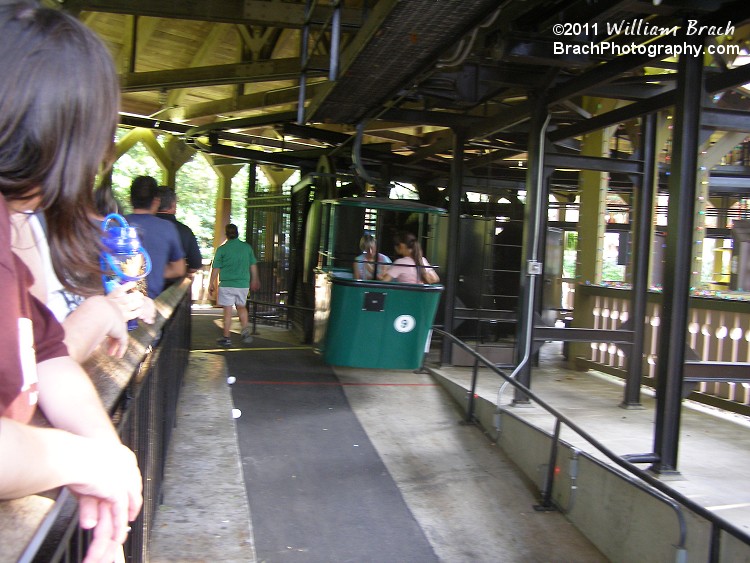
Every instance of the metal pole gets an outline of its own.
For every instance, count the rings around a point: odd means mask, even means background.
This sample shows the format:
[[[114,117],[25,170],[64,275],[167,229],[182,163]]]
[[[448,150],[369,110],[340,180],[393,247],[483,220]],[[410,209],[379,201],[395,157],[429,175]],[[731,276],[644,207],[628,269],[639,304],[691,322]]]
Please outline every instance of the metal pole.
[[[133,17],[131,33],[131,38],[132,46],[128,62],[128,70],[130,73],[134,73],[136,69],[137,48],[138,34],[138,28],[139,16],[135,14]]]
[[[466,422],[472,423],[473,417],[475,401],[475,397],[477,384],[478,374],[478,368],[479,360],[476,356],[475,358],[472,375],[472,380],[471,387],[469,393],[467,409]]]
[[[329,80],[333,82],[338,79],[340,41],[341,29],[341,1],[337,0],[334,4],[334,8],[331,26],[330,58],[329,75]]]
[[[465,136],[464,132],[454,129],[454,138],[453,156],[451,166],[451,176],[449,188],[448,221],[448,241],[450,241],[445,268],[446,273],[444,299],[444,331],[452,334],[454,315],[454,309],[457,290],[458,272],[459,235],[460,215],[460,204],[463,191],[463,174],[464,142]],[[452,360],[452,343],[444,339],[442,343],[441,358],[441,363],[450,364]]]
[[[643,161],[643,171],[639,188],[636,192],[636,221],[634,225],[633,250],[632,313],[631,319],[633,334],[633,341],[630,351],[628,363],[628,372],[623,400],[620,406],[624,408],[641,408],[640,392],[642,365],[644,329],[647,302],[649,253],[653,221],[653,199],[655,188],[656,150],[656,114],[652,113],[642,117],[641,146],[641,157]]]
[[[552,503],[552,497],[554,477],[556,466],[556,461],[559,442],[559,438],[561,429],[561,420],[557,417],[553,434],[545,487],[541,504],[533,508],[538,511],[549,511],[554,510]]]
[[[721,536],[721,531],[719,527],[714,523],[712,523],[710,537],[709,550],[709,554],[708,563],[718,563],[720,560]]]
[[[533,341],[533,331],[536,308],[536,289],[537,281],[543,274],[541,234],[542,226],[546,224],[546,216],[548,205],[544,169],[544,158],[546,130],[550,117],[546,102],[542,101],[537,106],[532,119],[528,150],[527,191],[527,200],[525,208],[523,247],[524,247],[524,261],[522,267],[516,354],[517,367],[512,376],[518,376],[518,381],[530,388],[530,360]],[[530,403],[528,397],[516,387],[513,403],[517,405]]]
[[[256,228],[255,224],[256,220],[256,211],[254,207],[250,207],[251,200],[257,195],[257,163],[253,161],[248,163],[248,179],[247,192],[245,198],[246,217],[245,232],[245,239],[254,249],[258,249],[258,241],[254,235]]]
[[[306,5],[305,14],[305,22],[300,34],[300,58],[301,66],[298,101],[297,112],[297,123],[301,125],[305,123],[305,109],[308,63],[308,45],[310,33],[310,19],[313,8],[312,0],[308,0]]]
[[[703,90],[702,86],[703,58],[683,55],[679,61],[671,173],[669,183],[668,231],[667,235],[663,291],[663,306],[660,319],[659,350],[656,367],[656,407],[654,449],[660,460],[650,468],[657,473],[677,473],[677,464],[682,396],[683,368],[685,357],[685,341],[692,261],[694,212],[696,194],[698,147]]]

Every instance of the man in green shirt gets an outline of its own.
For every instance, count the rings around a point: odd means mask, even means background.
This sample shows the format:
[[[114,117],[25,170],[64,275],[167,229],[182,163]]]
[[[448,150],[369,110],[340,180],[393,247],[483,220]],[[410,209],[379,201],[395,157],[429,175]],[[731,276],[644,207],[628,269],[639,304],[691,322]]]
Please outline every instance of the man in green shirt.
[[[221,345],[227,347],[231,345],[230,331],[233,313],[232,306],[236,307],[241,326],[242,342],[247,343],[252,343],[251,328],[248,324],[248,313],[246,303],[249,290],[258,291],[260,287],[257,264],[252,247],[245,242],[240,240],[237,225],[229,224],[224,228],[227,240],[217,248],[213,261],[209,285],[209,293],[211,297],[217,296],[217,304],[223,308],[223,336],[216,341]]]

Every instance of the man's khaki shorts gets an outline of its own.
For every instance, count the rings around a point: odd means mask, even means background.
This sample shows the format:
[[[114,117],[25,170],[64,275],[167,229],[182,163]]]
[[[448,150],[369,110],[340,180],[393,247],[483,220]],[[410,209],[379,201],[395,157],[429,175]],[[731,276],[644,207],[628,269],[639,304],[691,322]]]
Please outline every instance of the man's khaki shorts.
[[[246,304],[249,288],[219,287],[218,290],[217,304],[220,306],[235,306],[233,305],[245,306]]]

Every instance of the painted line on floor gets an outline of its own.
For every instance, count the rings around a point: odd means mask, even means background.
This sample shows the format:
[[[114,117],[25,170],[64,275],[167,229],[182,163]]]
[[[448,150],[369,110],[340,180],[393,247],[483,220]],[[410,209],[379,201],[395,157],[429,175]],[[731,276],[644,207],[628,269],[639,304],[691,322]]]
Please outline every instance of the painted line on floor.
[[[253,348],[224,347],[201,349],[191,349],[191,351],[198,352],[237,352],[260,351],[280,351],[303,350],[311,350],[313,347],[305,346],[295,346],[293,347],[275,347]]]
[[[750,503],[739,503],[741,504],[720,505],[716,506],[706,507],[706,509],[714,511],[732,509],[743,508],[750,507]]]
[[[326,386],[386,386],[426,387],[434,387],[439,385],[436,383],[376,383],[342,382],[317,382],[295,381],[246,381],[238,380],[235,384],[260,385],[273,385]]]

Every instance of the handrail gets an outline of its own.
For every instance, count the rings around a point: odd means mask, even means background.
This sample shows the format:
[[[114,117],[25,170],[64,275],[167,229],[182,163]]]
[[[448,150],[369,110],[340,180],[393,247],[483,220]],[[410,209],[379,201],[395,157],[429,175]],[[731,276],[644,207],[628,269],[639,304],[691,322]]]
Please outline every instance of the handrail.
[[[636,481],[631,482],[647,493],[671,506],[677,512],[680,528],[680,541],[676,547],[684,549],[687,531],[684,516],[679,506],[684,506],[710,523],[712,527],[708,561],[713,563],[719,561],[720,548],[718,531],[723,531],[750,546],[750,535],[679,492],[664,484],[656,478],[615,453],[601,443],[575,423],[539,397],[527,387],[499,369],[491,362],[455,336],[434,326],[433,332],[446,337],[475,358],[471,397],[473,397],[476,387],[477,367],[480,362],[528,397],[555,417],[558,425],[564,423],[618,466],[658,491],[661,495]],[[549,490],[544,492],[546,497],[551,490],[552,481],[548,480],[547,486]],[[467,418],[472,419],[473,413],[469,412]],[[473,408],[472,401],[469,408]]]
[[[135,521],[124,548],[128,561],[144,561],[148,559],[148,535],[160,502],[167,449],[175,419],[177,400],[190,345],[190,281],[186,279],[164,291],[156,300],[157,317],[153,324],[141,326],[129,333],[129,346],[124,358],[116,358],[97,351],[83,366],[93,383],[105,408],[110,414],[124,444],[134,450],[143,478],[143,508]],[[52,492],[0,503],[0,561],[30,562],[35,561],[81,561],[90,540],[90,532],[78,528],[77,502],[68,489],[63,487]],[[33,423],[43,426],[48,424],[41,413],[37,413]]]
[[[314,313],[314,308],[292,305],[272,302],[268,302],[252,299],[247,299],[247,305],[252,305],[252,334],[257,336],[257,324],[258,314],[257,309],[259,305],[278,308],[283,308],[289,310],[297,310],[309,313]],[[287,324],[289,323],[288,316],[287,317]]]

